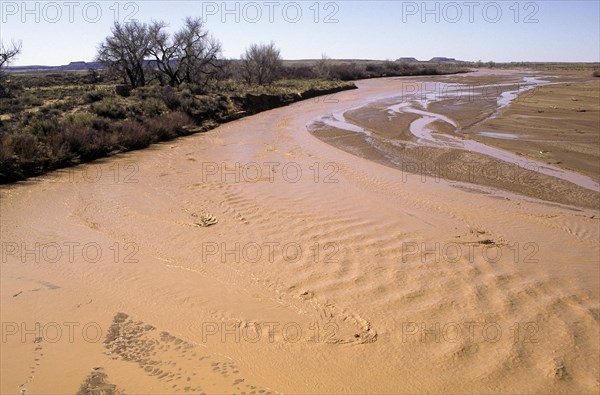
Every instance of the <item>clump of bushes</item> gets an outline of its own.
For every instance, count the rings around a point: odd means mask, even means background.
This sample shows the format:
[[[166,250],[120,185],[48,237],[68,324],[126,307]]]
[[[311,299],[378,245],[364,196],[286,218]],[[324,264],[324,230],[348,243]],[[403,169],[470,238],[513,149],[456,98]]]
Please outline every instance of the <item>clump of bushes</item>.
[[[126,113],[124,108],[115,98],[111,97],[105,97],[97,103],[92,105],[92,111],[97,115],[111,119],[122,119],[126,118]]]
[[[278,80],[269,85],[259,85],[233,79],[215,82],[215,87],[185,83],[176,88],[168,86],[150,85],[134,90],[128,98],[119,97],[112,86],[68,85],[51,85],[55,83],[64,83],[68,78],[59,78],[58,73],[46,79],[34,77],[44,86],[32,87],[32,82],[24,79],[29,86],[17,91],[14,97],[0,99],[0,170],[0,183],[10,182],[41,174],[51,170],[130,150],[146,147],[154,143],[189,134],[200,129],[187,126],[198,125],[205,130],[219,123],[258,111],[258,107],[253,107],[249,96],[257,100],[276,99],[268,108],[289,103],[288,96],[297,101],[307,91],[315,95],[324,90],[350,86],[343,82],[312,79]],[[209,89],[218,89],[218,94]]]
[[[152,97],[147,99],[142,102],[142,114],[147,117],[153,117],[161,115],[167,112],[167,107],[162,100]]]
[[[93,103],[97,102],[101,100],[107,96],[105,92],[97,90],[96,90],[89,92],[85,97],[85,101],[88,103]]]
[[[184,127],[193,124],[193,120],[186,114],[181,112],[171,112],[156,118],[150,119],[146,119],[143,124],[148,131],[155,137],[152,142],[163,141],[187,134],[187,132]]]
[[[62,117],[53,116],[47,117],[40,114],[28,114],[22,117],[18,127],[0,134],[0,183],[15,181],[30,176],[41,174],[49,170],[91,160],[109,155],[113,153],[143,148],[157,142],[172,139],[189,133],[187,126],[194,122],[187,114],[180,112],[173,112],[152,116],[143,116],[138,119],[110,119],[98,114],[85,111],[79,111]],[[157,105],[164,106],[161,101]]]
[[[282,68],[281,76],[285,79],[314,79],[323,78],[336,80],[349,81],[361,79],[396,76],[431,75],[455,73],[461,71],[454,67],[431,63],[414,63],[395,61],[372,61],[368,62],[348,61],[335,61],[328,59],[323,59],[314,66],[310,66],[303,64],[291,65],[287,65]]]
[[[27,133],[20,133],[10,136],[10,140],[6,141],[12,149],[12,154],[13,154],[21,158],[31,159],[36,157],[43,151],[42,146],[37,136]]]
[[[131,93],[132,89],[132,87],[128,85],[119,84],[121,85],[116,85],[115,90],[116,94],[122,97],[129,97]]]
[[[119,142],[120,146],[126,149],[137,149],[146,147],[152,143],[152,135],[148,129],[140,122],[131,120],[126,120],[118,125],[118,129],[120,137]]]
[[[175,111],[182,107],[182,100],[180,95],[170,86],[166,86],[161,89],[161,97],[164,103],[170,111]]]
[[[79,127],[92,128],[99,131],[108,130],[110,125],[110,121],[106,119],[91,113],[84,111],[77,111],[79,112],[72,113],[65,116],[63,120],[63,126],[67,126],[72,125]]]

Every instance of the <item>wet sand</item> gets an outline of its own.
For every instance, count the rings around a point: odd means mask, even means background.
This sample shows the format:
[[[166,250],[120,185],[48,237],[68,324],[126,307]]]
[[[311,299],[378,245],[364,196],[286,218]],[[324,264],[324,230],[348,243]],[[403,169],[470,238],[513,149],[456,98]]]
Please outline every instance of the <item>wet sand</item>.
[[[551,76],[528,72],[499,72],[497,76],[487,71],[479,71],[471,74],[447,77],[427,77],[398,80],[399,89],[397,93],[336,115],[339,121],[333,122],[326,116],[318,119],[309,127],[314,135],[347,151],[396,168],[408,173],[505,189],[529,196],[559,203],[594,208],[599,208],[600,142],[600,82],[588,76],[570,75]],[[359,126],[362,138],[346,133]]]
[[[394,95],[401,88],[399,79],[360,81],[358,90],[334,94],[335,101],[309,100],[230,123],[201,134],[0,188],[2,256],[0,282],[1,318],[3,325],[1,393],[74,393],[93,384],[117,393],[595,393],[599,391],[599,212],[585,205],[553,203],[503,188],[424,177],[353,155],[320,140],[307,131],[307,125],[325,114],[345,112]],[[357,140],[355,150],[371,149]],[[62,329],[62,337],[53,336],[57,326]],[[357,132],[342,132],[356,140]]]

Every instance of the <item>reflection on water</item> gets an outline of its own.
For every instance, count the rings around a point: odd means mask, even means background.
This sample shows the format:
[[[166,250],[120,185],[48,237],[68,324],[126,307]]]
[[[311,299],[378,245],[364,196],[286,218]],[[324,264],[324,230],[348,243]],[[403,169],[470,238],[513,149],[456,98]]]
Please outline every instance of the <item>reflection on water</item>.
[[[524,137],[529,137],[526,135],[519,135],[511,133],[506,133],[486,132],[479,132],[478,135],[485,137],[508,140],[515,140],[520,139]]]

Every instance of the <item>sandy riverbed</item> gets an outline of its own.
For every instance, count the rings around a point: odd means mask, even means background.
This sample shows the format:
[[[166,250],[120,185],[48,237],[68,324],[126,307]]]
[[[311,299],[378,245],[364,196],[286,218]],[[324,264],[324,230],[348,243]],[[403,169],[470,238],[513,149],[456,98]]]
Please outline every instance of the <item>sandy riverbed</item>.
[[[407,79],[359,81],[359,90],[334,94],[334,100],[309,100],[221,126],[209,132],[1,188],[1,233],[3,252],[1,265],[2,393],[75,393],[82,383],[130,393],[595,393],[599,391],[599,212],[586,200],[577,205],[578,196],[593,199],[595,191],[571,185],[565,201],[546,201],[506,186],[448,181],[409,173],[368,159],[372,148],[355,143],[356,156],[317,139],[306,126],[324,114],[337,113],[391,97]],[[549,180],[547,187],[564,186],[561,181]],[[398,125],[410,125],[409,121],[396,118]],[[592,171],[573,171],[593,177]]]
[[[599,208],[600,142],[600,82],[592,77],[574,74],[546,75],[529,71],[495,72],[480,71],[468,74],[446,77],[399,78],[395,80],[396,91],[348,110],[323,116],[315,120],[310,127],[315,136],[349,152],[399,169],[403,172],[500,188],[549,201],[593,208]]]

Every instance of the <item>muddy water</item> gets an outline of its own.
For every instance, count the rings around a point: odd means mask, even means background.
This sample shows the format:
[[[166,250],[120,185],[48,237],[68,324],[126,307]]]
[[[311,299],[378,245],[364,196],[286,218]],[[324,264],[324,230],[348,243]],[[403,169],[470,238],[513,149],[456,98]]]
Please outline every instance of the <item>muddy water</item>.
[[[480,85],[476,87],[469,87],[464,84],[458,84],[436,83],[436,89],[429,89],[419,97],[411,96],[394,97],[373,101],[365,106],[394,102],[385,108],[389,120],[407,113],[416,114],[421,116],[410,124],[409,131],[416,139],[417,145],[437,148],[452,149],[474,152],[485,155],[549,176],[564,180],[593,191],[600,191],[600,184],[589,177],[538,161],[524,158],[511,152],[490,146],[483,143],[468,139],[468,135],[460,134],[461,138],[445,133],[441,133],[431,128],[431,124],[437,121],[443,122],[451,126],[454,132],[460,132],[460,126],[452,118],[427,110],[432,103],[446,100],[450,97],[460,97],[463,92],[468,91],[472,95],[481,95],[483,91],[489,97],[490,92],[497,91],[496,109],[487,119],[496,117],[507,107],[521,95],[538,87],[552,83],[539,77],[523,76],[517,85],[517,89],[502,91],[503,88],[514,87],[515,83],[508,83],[492,85]],[[343,112],[338,112],[334,114],[327,114],[314,121],[339,129],[365,134],[369,137],[368,141],[372,142],[378,137],[370,131],[354,124],[346,119]],[[528,136],[521,136],[514,132],[510,133],[497,133],[479,132],[481,136],[517,140]],[[389,157],[390,153],[386,151],[385,156]],[[309,129],[314,127],[309,124]]]
[[[485,132],[479,132],[478,135],[485,137],[487,137],[499,139],[514,140],[518,140],[525,136],[520,135],[511,133],[505,133]]]
[[[336,114],[399,93],[400,80],[358,81],[359,89],[340,93],[335,103],[309,100],[226,124],[213,130],[78,167],[43,178],[0,188],[1,217],[0,236],[5,249],[0,264],[0,318],[10,329],[0,347],[0,394],[75,394],[81,384],[104,372],[109,382],[128,394],[243,393],[341,394],[490,393],[598,393],[599,333],[598,211],[548,204],[503,191],[483,195],[445,181],[424,183],[416,177],[405,178],[399,170],[348,154],[306,133],[305,125],[323,113]],[[261,178],[248,180],[243,168],[261,166]],[[303,177],[291,180],[284,167],[303,169]],[[209,214],[219,221],[210,227],[197,226]],[[486,338],[489,325],[501,330],[501,338]],[[535,337],[515,337],[515,328],[522,334],[533,327]],[[57,323],[63,331],[62,340],[53,335]],[[36,336],[35,324],[50,330]],[[54,246],[60,246],[61,258],[56,260]],[[91,183],[89,176],[100,173],[102,177]],[[487,239],[497,243],[489,253]],[[458,339],[451,328],[462,331]],[[69,328],[75,329],[72,343]]]

